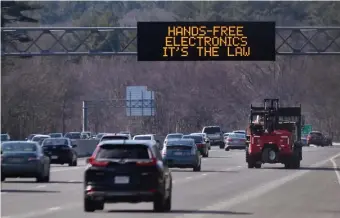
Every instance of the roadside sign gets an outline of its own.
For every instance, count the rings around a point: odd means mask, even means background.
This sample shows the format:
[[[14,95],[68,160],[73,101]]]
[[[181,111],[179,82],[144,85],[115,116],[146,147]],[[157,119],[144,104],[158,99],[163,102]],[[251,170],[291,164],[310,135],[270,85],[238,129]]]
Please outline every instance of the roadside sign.
[[[302,131],[302,135],[308,135],[312,130],[312,125],[308,124],[307,124],[303,126]]]

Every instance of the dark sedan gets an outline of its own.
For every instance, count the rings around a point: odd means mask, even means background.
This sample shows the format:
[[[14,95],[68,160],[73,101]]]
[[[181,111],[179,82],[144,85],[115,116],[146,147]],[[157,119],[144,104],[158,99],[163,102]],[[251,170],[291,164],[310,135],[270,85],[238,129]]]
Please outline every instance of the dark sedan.
[[[66,163],[70,166],[77,166],[77,154],[75,150],[73,149],[77,146],[76,144],[72,144],[71,140],[67,138],[48,138],[50,139],[45,139],[42,144],[42,147],[45,155],[46,155],[51,158],[51,163],[56,164],[62,164]]]
[[[50,162],[49,158],[44,155],[41,148],[38,143],[34,142],[22,141],[12,141],[8,142],[3,142],[1,145],[1,181],[3,181],[7,178],[15,178],[19,177],[28,178],[36,178],[37,182],[49,182],[50,178]]]

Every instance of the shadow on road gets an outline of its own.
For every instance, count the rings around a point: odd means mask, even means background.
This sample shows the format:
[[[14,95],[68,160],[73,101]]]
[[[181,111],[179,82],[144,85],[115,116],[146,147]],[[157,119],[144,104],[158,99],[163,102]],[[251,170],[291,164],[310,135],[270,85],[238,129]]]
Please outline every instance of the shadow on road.
[[[83,184],[83,181],[49,181],[51,182],[41,183],[42,184]],[[28,183],[33,183],[40,184],[33,180],[34,181],[20,181],[16,180],[14,181],[6,181],[3,183],[23,183],[21,184]]]
[[[242,212],[228,211],[224,211],[206,210],[171,210],[171,211],[167,213],[178,214],[202,214],[221,215],[252,215],[252,213]],[[151,210],[110,210],[106,212],[115,213],[155,213]]]
[[[208,173],[239,173],[239,171],[231,170],[202,170],[199,172]]]
[[[2,189],[1,192],[12,193],[60,193],[60,191],[56,191],[40,190],[23,190],[7,189]]]
[[[171,169],[171,172],[187,173],[192,172],[193,174],[200,173],[237,173],[240,171],[230,170],[211,170],[213,169],[209,170],[202,170],[198,172],[195,172],[191,170],[185,169]]]
[[[340,173],[340,168],[338,167],[339,168],[327,167],[301,167],[298,169],[286,169],[287,170],[303,170],[320,171],[339,171]],[[265,167],[262,169],[272,169],[276,170],[280,169],[284,169],[286,168],[282,167]]]

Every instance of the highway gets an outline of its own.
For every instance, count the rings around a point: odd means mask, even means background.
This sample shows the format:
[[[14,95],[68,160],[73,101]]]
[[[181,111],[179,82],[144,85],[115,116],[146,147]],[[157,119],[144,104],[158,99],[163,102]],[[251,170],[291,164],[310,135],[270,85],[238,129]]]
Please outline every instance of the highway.
[[[274,165],[266,164],[260,169],[247,169],[244,159],[245,155],[243,151],[234,150],[229,152],[213,147],[210,153],[210,157],[203,160],[201,172],[193,172],[191,170],[172,169],[174,187],[173,192],[172,211],[168,213],[152,213],[152,203],[128,204],[106,204],[104,211],[97,211],[93,213],[83,213],[83,186],[82,181],[85,159],[80,159],[77,167],[54,165],[51,170],[51,183],[35,183],[33,179],[8,179],[2,183],[1,194],[2,218],[82,218],[86,217],[93,218],[130,218],[134,217],[145,218],[161,217],[166,218],[206,218],[219,217],[280,218],[299,218],[303,217],[314,218],[340,218],[340,212],[340,161],[340,143],[332,147],[305,147],[301,170],[285,170],[281,164]]]

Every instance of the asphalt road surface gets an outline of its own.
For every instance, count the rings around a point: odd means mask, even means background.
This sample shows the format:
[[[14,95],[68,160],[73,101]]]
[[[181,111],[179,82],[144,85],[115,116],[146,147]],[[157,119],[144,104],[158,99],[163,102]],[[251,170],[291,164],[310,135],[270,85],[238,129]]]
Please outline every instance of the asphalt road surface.
[[[34,179],[9,179],[2,183],[1,194],[2,218],[85,218],[89,217],[94,218],[130,218],[134,217],[143,218],[161,217],[166,218],[210,218],[214,217],[285,218],[340,218],[340,212],[340,156],[340,143],[332,147],[304,147],[304,156],[301,169],[297,170],[284,169],[282,165],[263,165],[263,169],[247,169],[244,159],[244,151],[234,151],[227,152],[214,147],[210,153],[210,157],[203,160],[201,173],[188,170],[173,169],[173,180],[174,180],[172,209],[171,213],[152,213],[152,203],[128,204],[105,204],[105,210],[92,213],[83,213],[83,190],[82,179],[85,161],[81,159],[78,167],[73,167],[54,165],[51,170],[51,182],[46,184],[36,184]]]

